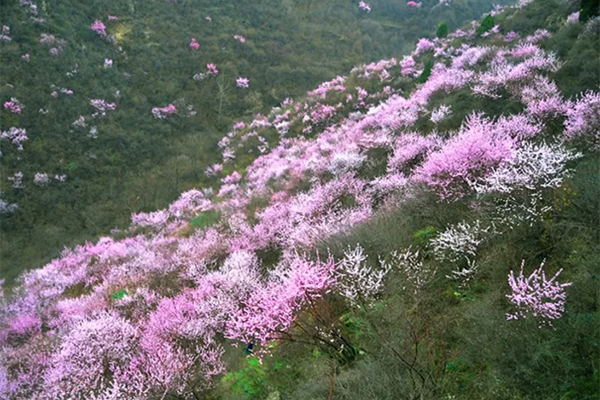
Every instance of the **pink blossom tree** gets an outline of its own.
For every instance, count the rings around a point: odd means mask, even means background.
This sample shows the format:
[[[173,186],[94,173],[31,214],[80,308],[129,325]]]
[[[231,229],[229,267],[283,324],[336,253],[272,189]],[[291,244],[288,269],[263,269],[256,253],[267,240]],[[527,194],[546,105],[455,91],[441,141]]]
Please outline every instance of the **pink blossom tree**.
[[[573,283],[560,283],[556,280],[561,273],[563,269],[558,270],[552,278],[548,279],[544,270],[545,261],[528,276],[524,275],[525,260],[522,260],[519,276],[515,276],[514,271],[511,271],[508,277],[508,282],[511,289],[512,293],[505,295],[514,306],[518,309],[512,313],[507,313],[507,320],[520,319],[525,318],[529,315],[540,320],[540,327],[547,324],[551,326],[553,320],[560,318],[565,313],[566,295],[565,288]]]

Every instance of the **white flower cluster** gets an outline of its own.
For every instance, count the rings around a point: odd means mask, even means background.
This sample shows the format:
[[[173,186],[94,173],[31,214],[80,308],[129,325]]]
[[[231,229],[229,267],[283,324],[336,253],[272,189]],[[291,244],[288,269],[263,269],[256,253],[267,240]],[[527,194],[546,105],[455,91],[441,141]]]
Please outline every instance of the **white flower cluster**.
[[[338,293],[349,300],[354,306],[360,307],[360,304],[370,304],[383,289],[383,282],[389,270],[385,265],[383,269],[376,270],[368,266],[365,262],[369,256],[363,254],[363,248],[358,244],[355,249],[348,248],[344,253],[345,257],[338,263],[337,268],[336,277]]]
[[[581,154],[567,149],[560,143],[550,144],[538,144],[526,142],[515,150],[511,159],[501,165],[490,174],[481,180],[470,183],[471,188],[478,193],[482,194],[493,193],[509,193],[522,188],[533,190],[541,188],[556,188],[560,187],[564,178],[568,176],[570,171],[565,167],[567,163],[582,156]]]
[[[410,247],[403,252],[393,251],[391,254],[391,261],[389,265],[385,260],[380,259],[380,264],[384,266],[384,268],[389,270],[393,267],[400,269],[407,279],[407,283],[411,285],[414,293],[416,295],[426,283],[432,280],[438,268],[425,265],[419,251],[413,252],[411,247]],[[408,286],[404,286],[402,290],[406,290]]]
[[[464,258],[468,260],[476,256],[477,249],[484,240],[486,234],[490,231],[490,227],[483,228],[480,221],[478,220],[471,224],[464,221],[456,225],[450,226],[436,237],[431,242],[435,256],[438,260],[446,260],[452,262],[456,262]]]

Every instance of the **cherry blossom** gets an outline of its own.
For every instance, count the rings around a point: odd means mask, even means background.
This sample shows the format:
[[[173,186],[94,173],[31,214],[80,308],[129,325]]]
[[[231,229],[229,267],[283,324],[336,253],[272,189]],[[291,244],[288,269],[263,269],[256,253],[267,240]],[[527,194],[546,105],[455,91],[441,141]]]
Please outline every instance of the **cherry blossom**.
[[[5,109],[12,113],[17,114],[21,114],[22,110],[22,105],[17,99],[13,98],[10,99],[12,100],[4,102],[3,107]]]
[[[153,115],[155,119],[164,119],[166,118],[170,115],[176,114],[178,111],[176,107],[172,104],[167,105],[169,106],[163,107],[156,107],[152,108],[152,115]]]
[[[368,13],[372,10],[371,9],[370,5],[364,2],[365,1],[360,1],[359,4],[359,8]]]
[[[29,139],[26,132],[26,129],[21,128],[11,127],[8,131],[4,131],[0,133],[0,140],[8,140],[14,145],[15,145],[18,151],[23,151],[23,143]]]
[[[344,252],[344,258],[338,263],[335,274],[336,280],[335,289],[337,293],[346,298],[353,304],[359,307],[361,304],[370,305],[383,290],[383,282],[390,269],[385,267],[378,270],[369,267],[366,263],[368,256],[364,254],[364,249],[358,244],[355,249],[349,248]]]
[[[249,79],[244,77],[238,77],[236,80],[236,86],[239,88],[248,88],[249,86]]]
[[[105,24],[101,21],[97,20],[91,25],[90,29],[94,32],[101,36],[106,37],[107,35],[106,28]]]
[[[92,99],[91,101],[90,99],[90,103],[96,110],[96,112],[91,116],[94,117],[102,117],[106,116],[108,111],[113,111],[117,108],[115,103],[107,102],[106,100],[102,99]]]
[[[211,75],[214,76],[218,75],[219,72],[215,64],[209,63],[211,64],[207,64],[207,75]]]
[[[588,142],[596,148],[600,148],[600,93],[588,91],[583,94],[576,101],[568,103],[566,111],[567,120],[565,122],[565,136],[567,140],[583,140]]]
[[[519,276],[515,276],[514,271],[511,270],[508,280],[512,293],[506,295],[510,302],[517,307],[517,311],[511,313],[507,313],[507,320],[514,320],[526,318],[529,315],[540,319],[540,327],[547,324],[551,326],[553,320],[560,318],[565,313],[566,295],[565,288],[573,283],[559,283],[557,280],[563,269],[559,269],[552,278],[548,279],[544,270],[545,261],[528,276],[524,275],[525,260],[522,260]]]
[[[48,185],[49,181],[49,179],[48,174],[39,172],[35,174],[33,181],[36,185],[43,187]]]

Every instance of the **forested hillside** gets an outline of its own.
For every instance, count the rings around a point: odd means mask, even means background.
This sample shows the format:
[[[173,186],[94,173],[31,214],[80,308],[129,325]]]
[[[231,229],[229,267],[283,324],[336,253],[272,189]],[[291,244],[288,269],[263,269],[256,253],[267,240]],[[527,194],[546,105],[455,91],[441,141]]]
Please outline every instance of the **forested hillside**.
[[[98,74],[118,73],[124,87],[107,87],[82,102],[89,110],[63,116],[81,141],[55,149],[66,153],[87,143],[110,161],[103,178],[131,163],[131,172],[106,185],[97,188],[108,201],[135,194],[144,205],[129,206],[131,223],[113,229],[76,231],[103,237],[70,247],[42,267],[26,271],[0,292],[0,397],[11,399],[135,399],[306,400],[552,399],[594,400],[600,398],[600,347],[598,297],[600,290],[600,22],[598,1],[534,0],[492,9],[470,21],[437,21],[455,6],[474,11],[468,4],[450,0],[437,3],[341,2],[330,10],[325,3],[303,8],[320,22],[289,12],[290,25],[319,40],[290,49],[279,82],[269,69],[273,61],[247,65],[235,58],[251,44],[266,58],[269,52],[246,16],[240,28],[226,32],[210,54],[202,34],[160,32],[167,48],[181,35],[179,51],[197,64],[179,87],[161,75],[171,73],[133,58],[133,48],[107,43],[124,18],[125,11],[104,10],[117,18],[81,28],[90,42],[127,55],[97,57]],[[3,206],[3,225],[19,221],[29,195],[38,202],[52,188],[62,196],[75,195],[75,182],[89,182],[77,173],[101,173],[79,159],[71,170],[48,170],[47,182],[26,152],[35,139],[23,140],[29,99],[16,93],[3,102],[2,121],[12,120],[3,136],[3,159],[9,172]],[[218,3],[181,13],[191,2],[160,2],[163,20],[199,13],[198,21],[216,23]],[[392,36],[393,26],[404,31],[397,48],[383,41],[370,47],[364,33],[365,19]],[[110,137],[118,131],[141,138],[130,142],[131,158],[114,158]],[[420,12],[430,27],[421,34],[397,21]],[[324,32],[345,31],[351,46],[338,54]],[[73,85],[55,83],[56,101],[69,102],[80,90]],[[255,10],[266,26],[271,8],[254,4],[231,7],[230,13]],[[9,165],[35,165],[21,183]],[[1,46],[15,45],[16,27],[4,31]],[[48,197],[48,218],[64,203]],[[162,158],[142,158],[147,148],[168,153]],[[295,78],[294,67],[313,71],[311,77]],[[58,105],[39,120],[68,111]],[[300,44],[302,37],[291,34],[284,42]],[[55,40],[59,57],[69,52]],[[332,62],[319,73],[309,67]],[[292,61],[299,54],[315,63]],[[58,131],[48,146],[62,142]],[[185,58],[161,60],[162,66]],[[312,84],[321,72],[327,80]],[[65,243],[82,237],[65,235]],[[349,67],[354,57],[366,60]],[[136,66],[120,71],[119,63]],[[261,102],[250,106],[248,96]]]
[[[65,247],[128,225],[131,213],[164,207],[185,190],[212,182],[203,174],[207,166],[216,161],[216,143],[235,119],[267,111],[287,98],[301,95],[320,82],[347,73],[354,65],[408,52],[416,38],[433,34],[438,24],[446,21],[451,29],[490,10],[492,1],[461,0],[449,5],[430,0],[415,8],[399,1],[371,1],[372,11],[366,12],[354,2],[342,0],[325,1],[305,0],[233,2],[180,0],[124,1],[2,1],[0,24],[6,28],[0,48],[3,69],[0,78],[0,100],[4,103],[13,99],[20,105],[18,113],[4,107],[0,112],[0,131],[20,138],[17,147],[8,140],[0,141],[2,206],[1,225],[2,276],[11,280],[25,268],[39,267]],[[172,103],[174,108],[167,115],[153,114],[152,109],[168,107]],[[249,78],[248,88],[236,86],[237,78]],[[208,73],[207,64],[217,65],[214,73]]]

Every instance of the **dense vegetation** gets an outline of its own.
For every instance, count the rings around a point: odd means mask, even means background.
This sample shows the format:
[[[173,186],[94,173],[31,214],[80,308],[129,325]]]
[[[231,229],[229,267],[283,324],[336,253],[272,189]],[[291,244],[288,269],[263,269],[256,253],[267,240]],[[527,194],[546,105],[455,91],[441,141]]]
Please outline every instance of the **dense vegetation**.
[[[75,1],[3,1],[0,23],[10,28],[9,41],[1,43],[2,73],[0,77],[0,99],[4,102],[16,97],[24,106],[20,114],[2,109],[0,131],[15,127],[26,130],[28,138],[21,152],[5,141],[0,141],[3,200],[19,206],[16,212],[1,214],[2,276],[10,280],[25,268],[39,267],[60,253],[64,246],[82,242],[129,223],[131,212],[148,211],[170,204],[182,191],[210,183],[203,170],[216,160],[216,143],[235,119],[267,111],[287,98],[299,96],[320,82],[348,72],[354,65],[408,52],[415,39],[428,34],[443,20],[453,29],[489,9],[493,1],[457,1],[450,7],[428,0],[418,10],[399,2],[378,0],[371,2],[374,11],[366,13],[351,2],[305,0],[233,2],[215,1]],[[96,110],[89,102],[93,99],[103,99],[117,108],[101,118],[90,117]],[[150,110],[173,103],[179,112],[165,120],[156,120]],[[209,63],[217,64],[218,76],[200,79]],[[106,26],[107,37],[89,29],[96,19]],[[24,188],[15,188],[8,178],[21,171]],[[47,174],[51,180],[42,187],[33,182],[36,173]],[[249,89],[236,88],[236,77],[250,78]],[[189,47],[193,37],[200,48]],[[80,125],[74,124],[82,115],[85,119]],[[112,66],[105,66],[105,59],[111,60]],[[64,182],[53,179],[64,175]]]
[[[224,68],[225,62],[206,58],[201,64],[217,63],[203,70],[196,90],[218,92],[226,75],[243,90],[255,91],[264,103],[254,110],[229,98],[227,108],[213,98],[200,109],[187,93],[185,102],[148,100],[144,118],[123,111],[123,128],[133,124],[176,128],[212,120],[210,155],[197,147],[186,150],[199,156],[196,184],[168,175],[176,201],[132,207],[131,224],[104,237],[67,250],[43,267],[26,272],[0,296],[0,396],[12,399],[490,399],[599,399],[600,351],[598,296],[600,288],[600,158],[600,21],[597,1],[536,0],[488,13],[457,30],[456,21],[431,19],[427,35],[400,56],[355,66],[348,75],[332,77],[301,97],[271,98],[267,76],[262,91],[252,88],[260,75]],[[361,2],[356,15],[381,16],[380,24],[392,15],[387,2]],[[7,132],[3,162],[18,162],[19,131]],[[405,12],[449,10],[460,2],[418,3],[407,2]],[[107,115],[97,125],[114,124],[123,107],[97,103]],[[257,41],[245,32],[228,32],[236,46]],[[200,34],[194,42],[182,37],[187,55],[204,48]],[[17,119],[20,102],[9,101],[2,113]],[[233,124],[234,113],[253,115]],[[173,140],[164,136],[164,146],[171,152]],[[5,208],[15,201],[7,189]],[[37,178],[39,190],[52,187]],[[199,113],[183,118],[182,109]]]

